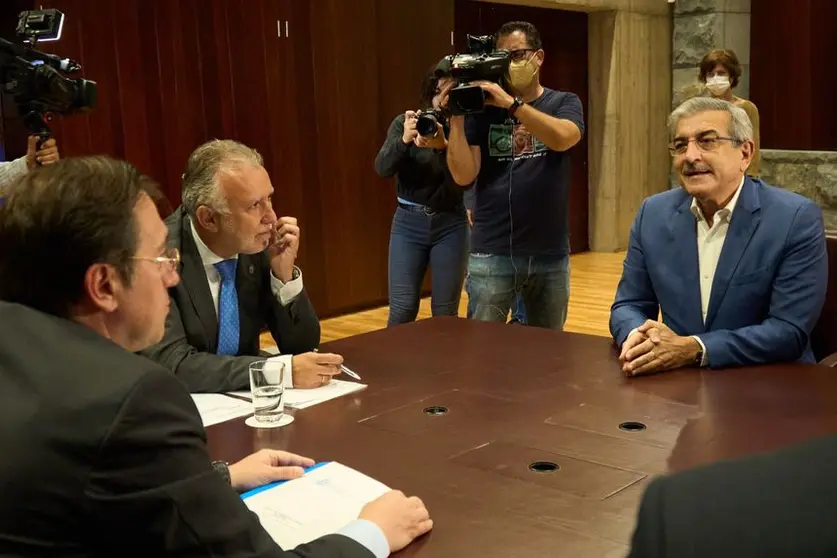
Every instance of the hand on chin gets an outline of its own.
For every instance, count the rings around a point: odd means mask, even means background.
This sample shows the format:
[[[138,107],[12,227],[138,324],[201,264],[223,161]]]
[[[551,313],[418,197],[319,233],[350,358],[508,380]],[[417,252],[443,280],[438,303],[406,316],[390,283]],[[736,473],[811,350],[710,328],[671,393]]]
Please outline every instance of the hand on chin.
[[[270,247],[272,242],[273,236],[269,231],[265,233],[257,234],[254,239],[253,246],[253,253],[259,252],[264,250]]]

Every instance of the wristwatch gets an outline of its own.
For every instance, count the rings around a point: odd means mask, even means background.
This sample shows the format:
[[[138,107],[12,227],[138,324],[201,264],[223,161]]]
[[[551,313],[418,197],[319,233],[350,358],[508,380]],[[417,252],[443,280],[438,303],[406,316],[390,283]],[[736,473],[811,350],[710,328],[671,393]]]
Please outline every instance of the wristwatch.
[[[216,472],[217,472],[226,480],[227,484],[231,485],[231,477],[229,469],[229,463],[222,461],[213,461],[212,465]]]
[[[508,109],[508,111],[509,115],[513,116],[516,111],[523,103],[522,99],[519,97],[515,97],[513,102]]]
[[[704,353],[702,348],[698,348],[696,356],[695,355],[694,365],[698,367],[702,367],[703,363],[703,359]]]

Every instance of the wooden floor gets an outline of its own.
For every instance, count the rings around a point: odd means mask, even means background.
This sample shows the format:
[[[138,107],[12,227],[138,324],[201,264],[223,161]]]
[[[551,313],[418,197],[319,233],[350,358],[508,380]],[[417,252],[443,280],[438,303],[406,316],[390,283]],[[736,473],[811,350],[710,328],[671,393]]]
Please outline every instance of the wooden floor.
[[[613,300],[617,284],[621,275],[624,252],[614,253],[588,252],[571,256],[571,281],[568,317],[565,330],[575,332],[605,336],[609,336],[608,326],[609,310]],[[388,305],[378,308],[328,319],[322,321],[322,343],[387,327]],[[431,318],[429,297],[421,301],[418,319]],[[467,302],[467,295],[463,293],[459,311],[460,316],[466,316]],[[270,333],[265,333],[262,338],[262,346],[273,345]]]

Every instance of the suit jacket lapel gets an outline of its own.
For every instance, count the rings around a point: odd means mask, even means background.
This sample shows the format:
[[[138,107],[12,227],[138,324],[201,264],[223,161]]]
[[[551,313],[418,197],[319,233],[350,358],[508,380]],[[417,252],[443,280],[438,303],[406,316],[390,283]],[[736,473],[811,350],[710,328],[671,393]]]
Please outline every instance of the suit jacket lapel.
[[[703,331],[703,323],[701,306],[696,228],[696,220],[690,209],[691,197],[687,195],[678,207],[670,224],[669,231],[673,265],[672,270],[674,280],[682,282],[683,299],[681,303],[683,311],[683,326],[689,331]]]
[[[236,277],[236,287],[239,304],[239,321],[241,346],[243,350],[245,340],[258,338],[260,325],[254,318],[262,315],[260,288],[261,268],[258,261],[262,253],[252,255],[240,254]]]
[[[191,232],[190,221],[184,212],[181,219],[181,244],[180,248],[181,254],[181,282],[183,289],[188,295],[205,331],[209,349],[213,352],[217,351],[218,333],[218,321],[216,312],[209,288],[209,284],[201,258]]]
[[[744,182],[737,204],[733,211],[713,281],[706,323],[708,331],[716,315],[726,293],[730,282],[760,221],[760,206],[756,184],[748,177]]]

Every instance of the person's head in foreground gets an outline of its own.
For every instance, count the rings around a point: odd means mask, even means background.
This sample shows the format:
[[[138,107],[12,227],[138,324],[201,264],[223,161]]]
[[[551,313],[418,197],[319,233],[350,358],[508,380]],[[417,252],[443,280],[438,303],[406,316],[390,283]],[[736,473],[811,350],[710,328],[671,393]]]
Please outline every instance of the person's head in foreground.
[[[260,154],[255,150],[233,140],[213,140],[200,146],[190,155],[183,178],[182,201],[186,210],[207,246],[218,255],[225,258],[240,254],[254,254],[262,251],[272,244],[278,219],[274,212],[271,199],[274,190]]]
[[[154,182],[128,163],[103,157],[67,158],[55,164],[34,169],[10,188],[0,212],[0,243],[3,247],[0,263],[0,299],[25,305],[49,314],[81,323],[130,351],[137,351],[161,340],[169,304],[168,288],[177,283],[177,253],[166,248],[167,229],[160,218],[153,200],[158,191]]]
[[[703,97],[696,97],[686,101],[673,111],[669,118],[670,143],[669,148],[680,183],[688,193],[697,199],[704,209],[722,206],[732,197],[740,185],[754,152],[753,129],[750,120],[744,110],[725,100]]]

